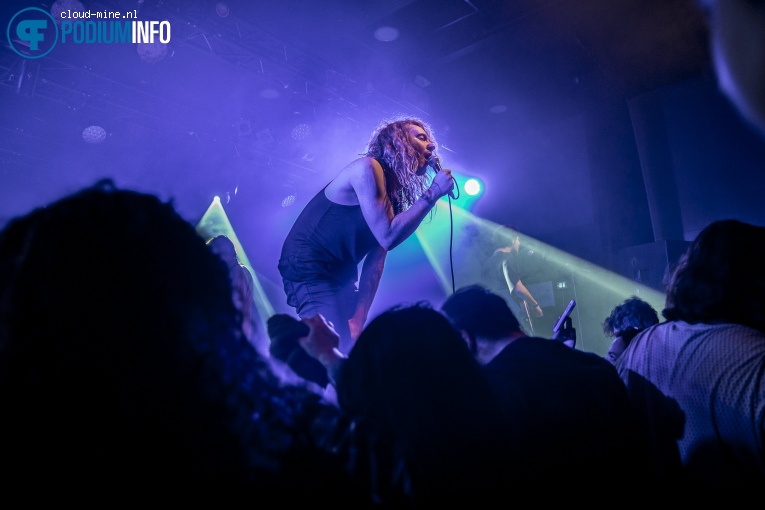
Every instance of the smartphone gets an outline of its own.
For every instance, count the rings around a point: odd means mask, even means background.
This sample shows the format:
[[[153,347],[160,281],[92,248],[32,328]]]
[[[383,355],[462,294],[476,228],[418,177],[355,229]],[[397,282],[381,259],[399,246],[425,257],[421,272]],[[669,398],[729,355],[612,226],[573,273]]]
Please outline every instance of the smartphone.
[[[572,299],[566,308],[563,313],[556,322],[553,327],[553,333],[557,333],[563,325],[565,321],[570,315],[576,305],[575,299]]]

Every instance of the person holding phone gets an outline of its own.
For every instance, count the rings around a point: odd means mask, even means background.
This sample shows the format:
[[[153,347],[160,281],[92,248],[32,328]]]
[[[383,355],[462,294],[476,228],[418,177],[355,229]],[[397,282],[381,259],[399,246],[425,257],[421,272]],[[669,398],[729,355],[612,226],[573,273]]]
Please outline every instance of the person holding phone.
[[[626,389],[612,365],[599,355],[570,348],[560,341],[526,335],[521,329],[518,321],[502,297],[480,286],[474,285],[459,289],[443,302],[441,309],[460,333],[502,401],[502,405],[524,438],[514,455],[518,462],[526,467],[523,475],[530,481],[555,480],[575,489],[587,486],[594,478],[607,487],[622,486],[624,480],[643,475],[648,457],[640,451],[638,431],[635,427]]]

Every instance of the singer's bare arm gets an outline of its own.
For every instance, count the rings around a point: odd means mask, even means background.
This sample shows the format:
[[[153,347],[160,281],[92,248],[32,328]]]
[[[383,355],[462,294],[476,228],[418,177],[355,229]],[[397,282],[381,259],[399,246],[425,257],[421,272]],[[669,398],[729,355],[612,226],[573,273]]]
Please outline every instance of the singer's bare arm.
[[[344,168],[327,188],[326,195],[330,200],[347,205],[360,205],[364,218],[381,247],[388,251],[399,245],[413,233],[440,197],[446,195],[453,187],[453,179],[450,170],[446,169],[436,174],[430,188],[407,210],[395,216],[386,192],[384,172],[380,164],[373,158],[363,157],[354,161]]]

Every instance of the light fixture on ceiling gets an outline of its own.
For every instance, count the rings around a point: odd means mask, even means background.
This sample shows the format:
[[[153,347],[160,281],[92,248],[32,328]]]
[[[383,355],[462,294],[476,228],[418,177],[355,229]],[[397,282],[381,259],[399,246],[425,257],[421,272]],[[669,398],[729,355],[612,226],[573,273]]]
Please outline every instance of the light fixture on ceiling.
[[[235,124],[236,130],[237,130],[237,134],[239,138],[249,138],[253,135],[251,122],[249,119],[243,118],[238,120]]]
[[[294,204],[297,198],[297,192],[296,187],[294,183],[289,183],[284,186],[287,190],[285,195],[281,202],[281,206],[284,208],[288,207]]]
[[[92,144],[97,144],[103,142],[106,138],[107,134],[105,129],[103,127],[96,125],[92,125],[85,128],[82,133],[82,136],[85,141]]]
[[[136,49],[138,54],[142,60],[151,64],[154,64],[162,60],[167,56],[168,50],[168,44],[160,42],[159,40],[156,40],[152,43],[140,43],[136,44],[137,48]]]
[[[311,135],[311,126],[305,123],[301,123],[294,126],[291,131],[291,137],[295,140],[303,140],[307,138]]]
[[[72,12],[84,12],[87,10],[81,2],[77,0],[56,0],[51,6],[50,13],[57,24],[61,25],[63,20],[62,13],[71,11]]]
[[[217,2],[215,8],[216,14],[221,17],[226,17],[230,14],[230,10],[228,5],[224,2]]]
[[[265,145],[272,144],[275,140],[275,139],[270,129],[264,128],[255,133],[255,137],[258,144]]]
[[[280,97],[280,92],[277,90],[273,88],[266,88],[262,90],[261,90],[259,94],[261,98],[268,99],[276,99]]]
[[[497,114],[503,113],[508,110],[506,106],[501,104],[497,104],[497,105],[492,106],[489,110],[492,114]]]
[[[290,195],[285,196],[282,201],[281,204],[282,207],[288,207],[292,205],[293,205],[296,200],[296,195],[292,194],[288,194]]]
[[[374,36],[378,41],[385,42],[390,42],[396,40],[399,36],[399,30],[394,27],[390,26],[382,26],[377,28],[374,32]]]

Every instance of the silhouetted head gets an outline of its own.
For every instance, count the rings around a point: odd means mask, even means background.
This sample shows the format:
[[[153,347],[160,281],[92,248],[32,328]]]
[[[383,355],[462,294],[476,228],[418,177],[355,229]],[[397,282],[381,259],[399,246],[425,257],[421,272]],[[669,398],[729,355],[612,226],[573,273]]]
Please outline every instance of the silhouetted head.
[[[340,372],[337,389],[339,403],[347,411],[366,418],[396,439],[408,459],[413,476],[415,493],[440,500],[454,498],[453,502],[466,503],[457,499],[457,495],[475,503],[479,498],[488,496],[482,491],[487,487],[497,487],[488,481],[494,477],[501,478],[503,488],[507,480],[497,466],[503,466],[508,457],[502,451],[504,438],[509,429],[494,393],[477,362],[470,353],[460,335],[443,315],[425,303],[394,307],[373,319],[362,332]]]
[[[668,320],[681,320],[691,323],[733,323],[745,325],[765,332],[765,232],[765,228],[734,220],[721,220],[712,223],[702,230],[679,261],[667,282],[667,294],[665,307],[662,313]]]
[[[221,234],[214,237],[207,242],[207,244],[213,252],[217,254],[223,261],[227,263],[230,268],[239,264],[235,246],[229,237]]]
[[[341,382],[338,389],[338,396],[340,405],[356,414],[378,413],[381,409],[414,412],[419,406],[422,399],[428,398],[434,402],[450,393],[466,381],[457,382],[460,372],[478,373],[479,368],[468,351],[462,338],[445,317],[425,302],[412,305],[394,307],[374,318],[363,330],[342,369]],[[403,412],[399,419],[408,419]]]
[[[248,475],[245,468],[253,459],[242,438],[251,436],[254,403],[269,381],[266,366],[240,332],[237,312],[232,302],[228,272],[188,222],[155,196],[116,189],[110,182],[103,182],[11,221],[0,234],[0,413],[3,473],[10,465],[18,479],[38,479],[43,472],[56,471],[56,479],[100,484],[135,485],[205,482],[241,484]]]
[[[498,339],[507,338],[510,333],[521,331],[520,324],[502,297],[478,285],[471,285],[459,289],[446,299],[441,308],[457,330],[467,332],[471,338],[481,337],[487,339]]]
[[[659,322],[659,318],[656,310],[647,302],[633,295],[620,304],[613,308],[610,314],[604,321],[603,326],[603,330],[606,335],[612,337],[616,335],[620,335],[625,332],[633,337],[634,334]]]

